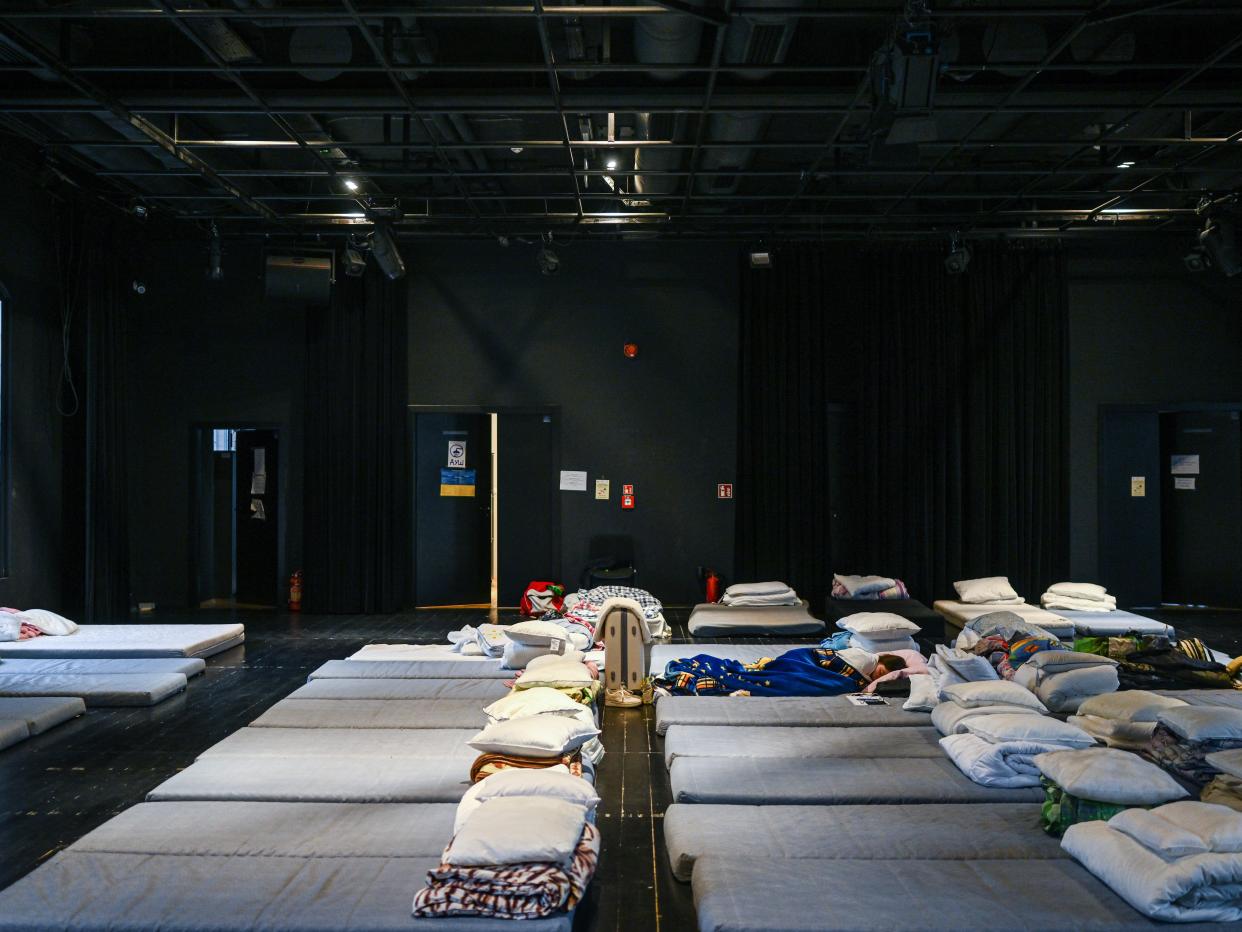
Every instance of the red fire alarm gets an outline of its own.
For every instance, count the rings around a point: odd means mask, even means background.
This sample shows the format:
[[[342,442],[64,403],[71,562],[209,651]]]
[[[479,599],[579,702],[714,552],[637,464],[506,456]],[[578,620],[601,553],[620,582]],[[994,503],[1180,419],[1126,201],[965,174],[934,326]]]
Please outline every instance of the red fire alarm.
[[[720,483],[717,487],[717,495],[718,499],[733,499],[733,485],[730,483]]]
[[[634,486],[631,484],[623,484],[622,489],[622,494],[626,496],[634,496]]]
[[[635,506],[635,498],[633,494],[623,494],[621,497],[621,508],[624,510],[633,510]]]
[[[638,345],[635,343],[626,343],[623,347],[623,354],[628,358],[635,358],[638,353]]]

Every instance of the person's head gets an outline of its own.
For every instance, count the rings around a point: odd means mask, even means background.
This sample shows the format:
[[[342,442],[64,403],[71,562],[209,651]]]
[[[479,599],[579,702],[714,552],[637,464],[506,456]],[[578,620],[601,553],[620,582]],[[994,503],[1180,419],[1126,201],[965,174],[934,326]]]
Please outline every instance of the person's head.
[[[907,664],[905,660],[899,656],[894,654],[880,654],[877,659],[877,662],[872,674],[872,679],[876,679],[898,670],[906,668]]]

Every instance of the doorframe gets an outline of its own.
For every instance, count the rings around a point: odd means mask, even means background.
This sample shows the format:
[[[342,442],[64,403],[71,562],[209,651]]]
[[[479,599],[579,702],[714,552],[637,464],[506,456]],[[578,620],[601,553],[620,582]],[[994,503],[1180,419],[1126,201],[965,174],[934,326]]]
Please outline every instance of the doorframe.
[[[195,483],[201,465],[198,460],[198,432],[217,429],[244,430],[270,430],[276,433],[278,443],[286,443],[289,432],[286,425],[279,422],[242,419],[222,418],[218,419],[190,421],[188,427],[189,462],[187,500],[191,545],[188,549],[188,576],[192,607],[197,608],[204,599],[198,590],[197,571],[199,557],[200,519]],[[276,576],[273,582],[276,594],[280,594],[280,583],[285,574],[287,553],[287,542],[286,538],[288,505],[286,498],[285,470],[289,468],[289,451],[281,447],[275,480],[279,504],[277,530]],[[279,597],[275,608],[280,611]]]
[[[561,467],[561,405],[447,405],[407,404],[407,436],[406,451],[410,489],[409,533],[411,561],[417,558],[417,495],[413,493],[416,477],[415,449],[416,417],[420,414],[472,414],[481,415],[532,414],[552,416],[553,466],[558,473]],[[500,559],[498,527],[501,504],[499,500],[499,454],[493,445],[492,454],[491,485],[488,491],[492,540],[491,581],[491,609],[497,609]],[[552,532],[552,551],[560,557],[561,553],[560,496],[553,496],[555,513],[549,521]],[[411,565],[411,581],[409,596],[410,608],[416,608],[418,600],[415,566]]]

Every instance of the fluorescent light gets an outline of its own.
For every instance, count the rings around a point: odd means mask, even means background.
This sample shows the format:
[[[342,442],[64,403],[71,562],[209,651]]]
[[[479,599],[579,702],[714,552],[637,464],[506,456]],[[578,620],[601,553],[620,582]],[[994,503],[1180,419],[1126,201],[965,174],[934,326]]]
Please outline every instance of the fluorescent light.
[[[1136,162],[1127,160],[1117,164],[1117,169],[1128,169],[1135,166]]]
[[[358,182],[351,178],[346,178],[343,183],[347,189],[352,192],[356,192],[359,188]]]
[[[613,170],[617,169],[618,165],[618,160],[615,158],[610,158],[606,160],[605,165],[608,170]]]
[[[511,153],[516,155],[520,154],[524,151],[524,147],[518,146],[511,146],[510,149]]]

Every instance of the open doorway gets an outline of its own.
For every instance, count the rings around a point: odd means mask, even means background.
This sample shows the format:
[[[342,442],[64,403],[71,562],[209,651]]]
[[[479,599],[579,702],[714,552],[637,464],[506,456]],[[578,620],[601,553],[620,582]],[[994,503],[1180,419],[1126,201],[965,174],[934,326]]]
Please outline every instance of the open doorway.
[[[192,497],[194,540],[191,575],[195,603],[204,608],[274,608],[279,602],[278,558],[280,509],[279,478],[279,433],[275,429],[246,426],[211,426],[192,428],[194,486]]]

